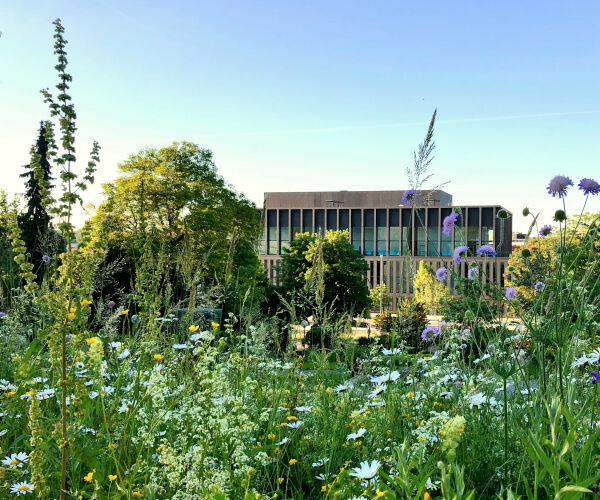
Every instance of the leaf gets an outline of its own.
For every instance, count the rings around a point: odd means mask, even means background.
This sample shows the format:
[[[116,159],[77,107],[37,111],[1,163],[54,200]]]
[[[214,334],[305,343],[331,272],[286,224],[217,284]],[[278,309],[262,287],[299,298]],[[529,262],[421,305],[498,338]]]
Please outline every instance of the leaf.
[[[564,487],[556,494],[555,499],[557,500],[563,497],[566,493],[575,492],[587,493],[591,493],[591,490],[588,489],[580,486],[573,485],[569,485]]]

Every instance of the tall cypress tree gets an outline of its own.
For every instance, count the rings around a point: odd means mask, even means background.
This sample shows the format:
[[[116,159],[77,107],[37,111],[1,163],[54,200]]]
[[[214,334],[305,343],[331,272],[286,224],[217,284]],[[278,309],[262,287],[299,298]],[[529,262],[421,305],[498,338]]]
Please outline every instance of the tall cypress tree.
[[[19,223],[22,233],[22,238],[26,245],[27,251],[30,256],[30,260],[36,268],[42,263],[42,256],[46,253],[50,254],[54,245],[55,235],[50,223],[51,218],[43,204],[43,190],[52,188],[51,166],[48,158],[49,154],[49,146],[46,136],[46,124],[41,121],[37,143],[32,149],[32,158],[34,154],[36,159],[32,160],[30,164],[23,167],[26,171],[19,176],[26,179],[25,184],[26,189],[25,196],[27,203],[27,211],[19,215]],[[36,161],[40,165],[36,169]]]

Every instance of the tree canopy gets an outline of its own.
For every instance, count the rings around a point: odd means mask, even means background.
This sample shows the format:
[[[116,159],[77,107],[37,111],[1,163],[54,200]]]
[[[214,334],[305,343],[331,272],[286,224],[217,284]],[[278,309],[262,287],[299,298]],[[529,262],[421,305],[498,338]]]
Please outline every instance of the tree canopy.
[[[365,279],[367,268],[367,264],[361,255],[354,249],[349,240],[348,231],[328,231],[320,241],[322,252],[323,302],[334,312],[349,312],[358,313],[369,307],[370,303],[368,288]],[[307,283],[313,282],[318,270],[315,265],[318,249],[319,236],[315,234],[304,233],[296,234],[288,249],[284,251],[278,275],[280,290],[290,298],[304,289]]]
[[[143,246],[162,251],[169,255],[172,263],[180,261],[183,254],[193,261],[194,273],[208,281],[226,287],[231,283],[254,279],[261,270],[255,249],[259,228],[259,218],[255,205],[242,195],[233,190],[217,172],[211,151],[189,142],[181,142],[159,149],[144,149],[119,165],[120,178],[103,186],[106,198],[88,224],[86,230],[88,246],[97,247],[124,255],[131,263],[141,255]]]

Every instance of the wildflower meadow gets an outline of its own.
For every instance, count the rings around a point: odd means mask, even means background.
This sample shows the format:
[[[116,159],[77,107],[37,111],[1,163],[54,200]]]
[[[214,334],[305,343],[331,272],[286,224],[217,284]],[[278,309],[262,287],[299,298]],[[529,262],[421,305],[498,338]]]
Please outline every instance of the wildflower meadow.
[[[512,253],[502,286],[488,278],[489,263],[497,258],[494,244],[473,249],[464,243],[459,209],[443,221],[443,232],[455,241],[447,265],[434,271],[427,289],[441,320],[431,321],[428,306],[409,296],[396,310],[384,314],[384,290],[371,299],[346,233],[302,236],[284,259],[281,288],[270,281],[257,257],[264,229],[255,206],[218,176],[210,151],[185,142],[132,155],[120,165],[120,177],[104,187],[105,200],[80,227],[72,219],[95,177],[102,144],[90,143],[88,157],[75,150],[76,119],[63,23],[54,22],[57,85],[41,92],[49,113],[31,150],[29,206],[0,198],[0,498],[83,499],[489,499],[600,498],[600,214],[584,211],[599,199],[600,185],[591,177],[577,181],[564,174],[548,179],[547,196],[557,204],[554,220],[539,220],[532,207],[523,210],[532,223],[523,248]],[[401,203],[415,209],[433,148],[435,113],[426,136],[415,157],[411,188]],[[585,207],[569,206],[569,195],[577,190],[586,197]],[[362,323],[369,325],[369,335],[360,337],[353,332]],[[451,279],[461,293],[456,297],[447,293]],[[512,215],[500,210],[498,225]],[[366,306],[372,300],[376,327]]]

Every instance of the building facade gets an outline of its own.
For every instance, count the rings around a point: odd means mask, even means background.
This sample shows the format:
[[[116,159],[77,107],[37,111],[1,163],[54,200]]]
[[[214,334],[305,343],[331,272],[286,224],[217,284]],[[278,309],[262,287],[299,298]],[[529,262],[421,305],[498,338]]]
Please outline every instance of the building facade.
[[[441,190],[417,191],[412,206],[402,206],[403,191],[276,192],[266,193],[262,214],[264,225],[263,239],[259,257],[271,280],[276,284],[278,261],[296,234],[306,232],[324,235],[327,230],[346,230],[356,251],[363,255],[368,264],[367,282],[370,289],[385,282],[394,310],[400,298],[413,293],[412,278],[421,260],[436,269],[443,266],[451,268],[454,247],[467,245],[472,255],[479,246],[486,244],[493,246],[497,253],[497,259],[469,258],[469,262],[478,261],[482,278],[503,284],[504,271],[511,250],[512,236],[512,215],[505,219],[497,218],[500,205],[470,206],[453,206],[451,195]],[[461,214],[451,235],[444,235],[442,231],[444,218],[459,207]],[[450,278],[448,285],[451,294],[456,294],[454,280]],[[462,276],[466,276],[467,270],[463,259],[459,271]],[[409,252],[412,258],[405,258]]]

